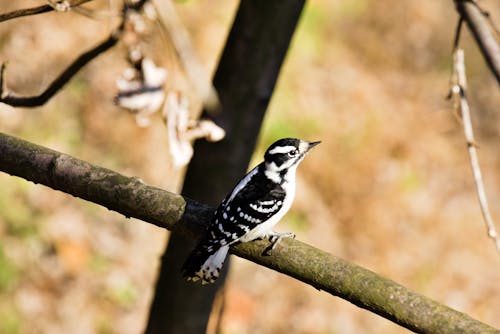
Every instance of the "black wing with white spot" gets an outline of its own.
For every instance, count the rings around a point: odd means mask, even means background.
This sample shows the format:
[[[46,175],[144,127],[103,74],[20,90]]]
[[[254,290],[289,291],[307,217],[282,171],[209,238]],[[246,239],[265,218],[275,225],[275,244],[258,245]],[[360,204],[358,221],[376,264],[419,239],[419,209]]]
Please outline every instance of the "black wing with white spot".
[[[270,181],[261,173],[252,171],[247,175],[250,177],[244,179],[236,186],[234,191],[223,201],[217,210],[209,230],[208,238],[218,242],[220,246],[233,243],[258,225],[264,223],[282,208],[286,193],[280,185]],[[258,165],[255,170],[264,166]]]
[[[184,277],[193,280],[201,279],[202,283],[213,282],[219,274],[229,245],[236,242],[259,225],[265,223],[282,208],[286,193],[282,187],[266,178],[262,171],[263,165],[259,165],[246,176],[224,200],[217,209],[204,237],[187,259],[182,269]],[[219,257],[219,253],[225,255]]]

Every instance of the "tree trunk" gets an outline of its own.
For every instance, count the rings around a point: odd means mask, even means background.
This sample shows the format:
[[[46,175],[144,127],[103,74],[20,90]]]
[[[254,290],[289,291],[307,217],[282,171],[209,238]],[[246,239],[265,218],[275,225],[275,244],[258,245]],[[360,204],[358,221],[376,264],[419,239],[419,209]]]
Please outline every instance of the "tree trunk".
[[[195,154],[188,168],[182,193],[186,196],[211,205],[216,206],[245,173],[255,146],[264,114],[269,102],[284,58],[304,4],[303,0],[279,2],[244,0],[239,7],[214,79],[214,84],[219,94],[223,111],[213,119],[226,130],[226,138],[218,143],[197,142],[195,146]],[[222,288],[229,263],[226,263],[224,272],[215,284],[207,286],[186,282],[181,278],[180,269],[189,252],[194,248],[194,242],[176,233],[172,233],[163,259],[146,332],[151,334],[158,333],[205,333],[215,294]]]

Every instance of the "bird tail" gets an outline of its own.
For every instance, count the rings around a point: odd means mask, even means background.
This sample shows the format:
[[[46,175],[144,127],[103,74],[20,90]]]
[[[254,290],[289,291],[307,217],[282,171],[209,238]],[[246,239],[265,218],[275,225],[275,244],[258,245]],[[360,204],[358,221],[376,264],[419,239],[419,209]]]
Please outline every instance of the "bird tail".
[[[203,243],[200,243],[192,252],[188,257],[182,268],[182,272],[183,276],[186,280],[195,282],[201,279],[201,284],[213,283],[218,278],[229,249],[229,246],[223,246],[216,250],[211,252],[207,248]]]

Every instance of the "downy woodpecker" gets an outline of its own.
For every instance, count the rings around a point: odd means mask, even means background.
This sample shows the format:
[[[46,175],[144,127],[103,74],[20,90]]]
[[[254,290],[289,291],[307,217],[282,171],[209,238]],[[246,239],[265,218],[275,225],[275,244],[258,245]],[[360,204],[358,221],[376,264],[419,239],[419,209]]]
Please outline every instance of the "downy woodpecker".
[[[264,156],[264,161],[251,170],[224,199],[215,212],[213,218],[204,235],[187,259],[182,268],[183,276],[189,281],[196,281],[201,280],[202,284],[212,283],[217,279],[228,252],[229,246],[238,242],[246,242],[261,238],[270,238],[272,250],[283,237],[295,237],[294,233],[276,233],[272,229],[289,209],[294,199],[295,191],[296,168],[312,147],[321,142],[309,142],[293,138],[285,138],[277,141],[268,148]]]

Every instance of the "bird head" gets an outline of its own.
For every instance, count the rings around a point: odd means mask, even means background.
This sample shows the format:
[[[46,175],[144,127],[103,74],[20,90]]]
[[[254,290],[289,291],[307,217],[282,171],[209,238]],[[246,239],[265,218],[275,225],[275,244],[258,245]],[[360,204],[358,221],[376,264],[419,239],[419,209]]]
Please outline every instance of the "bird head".
[[[269,170],[280,173],[298,165],[309,151],[312,148],[320,143],[320,141],[310,142],[294,138],[284,138],[273,143],[266,151],[264,156],[266,169]]]

